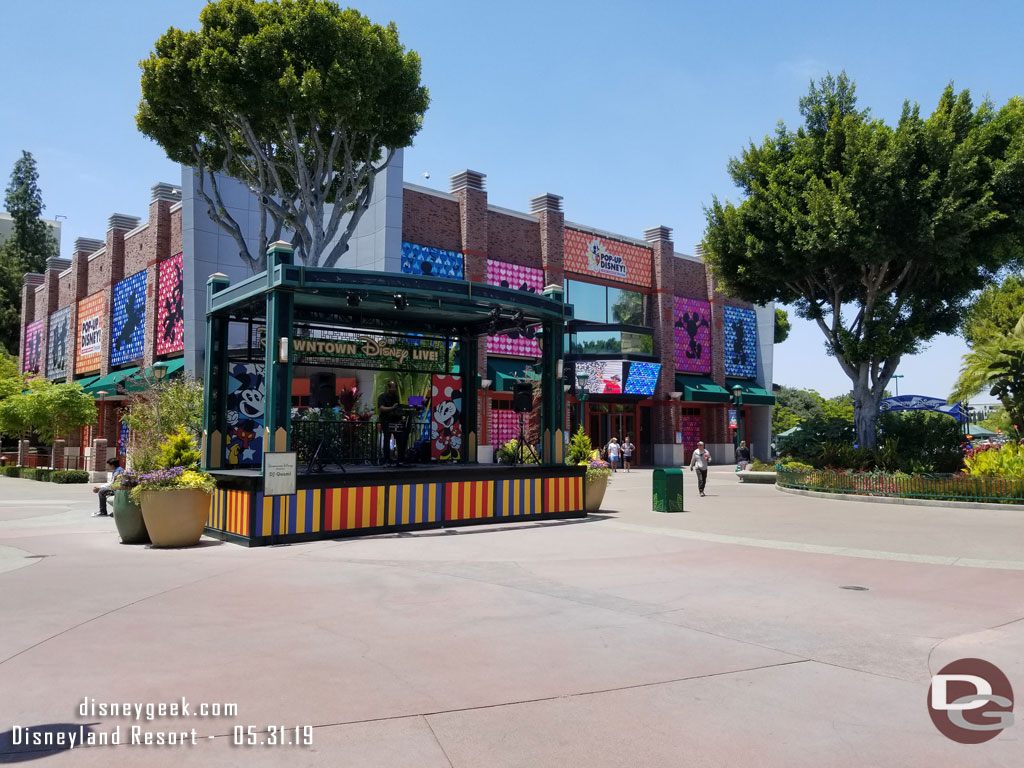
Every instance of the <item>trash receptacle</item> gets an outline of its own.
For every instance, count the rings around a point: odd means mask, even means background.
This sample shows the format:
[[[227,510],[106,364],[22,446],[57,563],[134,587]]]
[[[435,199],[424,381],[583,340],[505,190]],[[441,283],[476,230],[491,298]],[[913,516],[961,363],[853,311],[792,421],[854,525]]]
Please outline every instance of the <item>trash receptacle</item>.
[[[666,469],[658,468],[653,471],[653,510],[660,512],[683,512],[683,471],[678,468],[670,468]]]

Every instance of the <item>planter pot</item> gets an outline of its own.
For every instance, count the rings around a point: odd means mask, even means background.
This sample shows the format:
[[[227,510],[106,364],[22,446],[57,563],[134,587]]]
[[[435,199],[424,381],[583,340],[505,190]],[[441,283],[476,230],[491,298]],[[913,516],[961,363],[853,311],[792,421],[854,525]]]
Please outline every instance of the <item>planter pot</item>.
[[[113,513],[115,525],[123,544],[145,544],[151,541],[144,521],[141,508],[130,501],[130,490],[117,490],[114,495]]]
[[[587,513],[599,512],[607,488],[608,476],[604,475],[597,479],[592,481],[586,481],[586,486],[585,495],[586,503],[585,507]]]
[[[201,490],[193,489],[173,489],[167,490],[142,492],[142,513],[153,547],[186,547],[198,544],[209,516],[211,495]]]

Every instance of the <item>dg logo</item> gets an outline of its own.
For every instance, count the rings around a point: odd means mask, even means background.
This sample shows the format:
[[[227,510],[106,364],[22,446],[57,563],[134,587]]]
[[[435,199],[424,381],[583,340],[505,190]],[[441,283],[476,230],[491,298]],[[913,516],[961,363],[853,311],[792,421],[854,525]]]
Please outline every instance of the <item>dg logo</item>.
[[[928,707],[931,718],[937,729],[948,738],[963,744],[979,744],[993,739],[1003,730],[1013,724],[1013,691],[1008,679],[998,667],[984,660],[969,658],[951,662],[934,676],[928,694]]]

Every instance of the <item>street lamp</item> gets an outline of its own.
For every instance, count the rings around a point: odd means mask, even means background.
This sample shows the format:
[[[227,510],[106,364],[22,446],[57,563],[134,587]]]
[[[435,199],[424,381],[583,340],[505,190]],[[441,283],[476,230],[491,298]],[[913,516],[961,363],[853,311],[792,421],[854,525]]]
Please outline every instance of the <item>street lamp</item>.
[[[898,390],[899,385],[898,380],[905,377],[901,374],[893,374],[891,378],[895,383],[895,396],[898,397],[899,395],[899,388]]]
[[[678,420],[679,416],[679,403],[683,393],[680,391],[674,391],[669,393],[670,398],[672,402],[672,439],[674,443],[681,443],[681,438],[680,429]]]
[[[153,364],[152,369],[154,379],[157,386],[156,407],[156,413],[157,429],[162,431],[162,424],[160,416],[160,402],[161,398],[160,385],[164,380],[167,374],[167,362],[160,361]]]
[[[742,411],[741,412],[742,400],[742,386],[736,383],[732,388],[732,399],[736,409],[737,427],[736,442],[737,448],[743,440]]]
[[[588,392],[586,388],[587,383],[590,377],[588,373],[579,371],[576,375],[578,385],[579,401],[579,427],[587,432],[585,424],[586,420],[586,403]]]
[[[99,435],[102,439],[104,435],[104,422],[105,398],[109,393],[105,390],[101,390],[97,392],[100,398],[99,421]]]

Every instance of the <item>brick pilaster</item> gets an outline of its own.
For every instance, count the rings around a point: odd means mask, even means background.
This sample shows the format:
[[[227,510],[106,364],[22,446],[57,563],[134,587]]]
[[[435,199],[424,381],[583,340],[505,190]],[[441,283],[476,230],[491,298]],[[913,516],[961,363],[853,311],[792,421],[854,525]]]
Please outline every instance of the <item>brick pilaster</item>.
[[[109,283],[104,289],[106,313],[104,317],[104,335],[101,356],[100,375],[106,375],[112,370],[110,366],[112,334],[112,298],[113,286],[125,277],[125,234],[139,226],[140,218],[123,214],[112,214],[108,220],[108,229],[106,235],[106,259],[109,265]]]
[[[62,439],[58,439],[53,442],[52,450],[51,467],[56,470],[61,470],[65,468],[65,451],[66,441]]]
[[[644,236],[652,251],[652,280],[653,292],[650,298],[649,316],[654,332],[654,348],[662,367],[653,399],[662,403],[662,407],[656,407],[652,415],[655,444],[674,445],[674,414],[679,406],[671,401],[670,393],[675,390],[675,346],[673,325],[675,270],[674,244],[672,240],[672,230],[664,225],[645,230]]]
[[[74,242],[71,264],[71,283],[70,292],[72,299],[69,305],[69,331],[66,379],[71,382],[75,376],[75,367],[77,359],[77,348],[80,332],[78,325],[78,302],[88,295],[88,256],[104,246],[103,241],[90,238],[77,238]]]
[[[38,319],[35,315],[35,298],[36,288],[43,284],[43,275],[36,273],[25,273],[23,280],[21,311],[21,321],[18,351],[18,365],[19,371],[24,371],[25,339],[25,332],[28,325]]]
[[[538,218],[539,226],[541,258],[545,286],[553,284],[564,287],[564,215],[561,196],[547,193],[530,199],[530,213]]]
[[[450,176],[450,191],[457,197],[459,205],[461,240],[461,249],[464,255],[464,273],[465,279],[476,282],[486,282],[486,264],[488,245],[488,227],[487,194],[485,188],[486,174],[470,170],[464,170]]]

